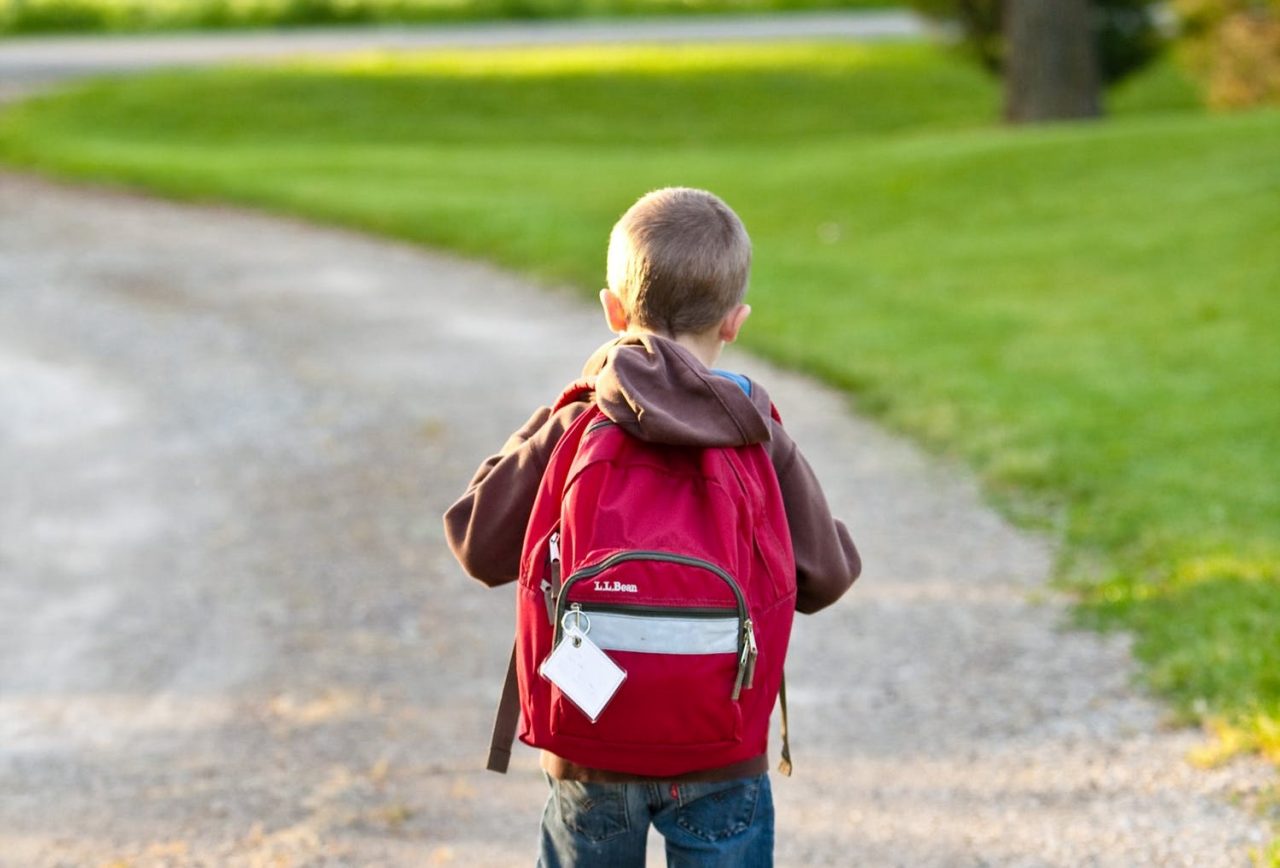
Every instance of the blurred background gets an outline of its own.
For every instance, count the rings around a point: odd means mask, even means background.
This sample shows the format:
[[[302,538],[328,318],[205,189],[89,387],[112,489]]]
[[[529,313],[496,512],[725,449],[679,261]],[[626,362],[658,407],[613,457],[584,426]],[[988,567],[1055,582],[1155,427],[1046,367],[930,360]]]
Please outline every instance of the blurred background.
[[[372,689],[409,675],[451,603],[443,591],[405,589],[425,573],[448,574],[435,516],[556,377],[604,338],[584,304],[602,284],[604,244],[613,221],[644,190],[675,184],[710,188],[737,208],[756,244],[746,349],[773,364],[814,377],[884,429],[977,476],[983,502],[1049,547],[1046,593],[1068,599],[1070,621],[1130,643],[1139,688],[1161,698],[1160,727],[1192,727],[1195,775],[1280,759],[1280,1],[1272,0],[915,0],[27,0],[0,0],[1,376],[0,599],[8,602],[0,648],[0,772],[12,811],[0,832],[0,864],[422,864],[411,852],[465,864],[509,864],[510,851],[456,843],[458,816],[436,817],[412,798],[376,797],[396,762],[374,750],[360,778],[311,780],[309,792],[353,792],[352,825],[373,840],[413,830],[422,849],[329,851],[286,822],[254,826],[255,807],[222,793],[206,820],[162,819],[110,833],[141,793],[194,797],[223,764],[220,748],[165,784],[141,766],[88,773],[74,750],[56,763],[41,758],[40,733],[138,725],[138,709],[44,698],[46,664],[71,695],[112,683],[110,643],[132,643],[130,679],[184,657],[184,642],[199,634],[218,679],[265,652],[239,643],[325,610],[277,684],[346,665],[323,650],[340,621],[371,656],[354,689],[275,690],[250,709],[146,693],[157,732],[194,725],[247,727],[245,755],[274,756],[283,720],[311,727],[355,709],[385,719],[398,700]],[[143,537],[182,510],[240,516],[191,520],[144,566],[97,559],[53,563],[86,540],[82,485],[114,498],[130,488],[126,459],[153,463],[162,451],[181,489],[119,512],[94,534]],[[963,844],[944,836],[902,864],[1185,864],[1128,849],[1002,851],[996,837]],[[370,292],[364,257],[384,257],[381,316],[419,329],[416,343],[345,381],[383,339],[342,332],[345,299]],[[293,460],[260,444],[302,434],[283,413],[292,400],[309,413],[305,447],[338,462],[311,468],[305,503],[272,487],[254,464]],[[491,659],[415,690],[461,703],[446,731],[483,731],[506,621]],[[153,583],[94,609],[112,576],[189,570],[188,596],[129,627]],[[341,232],[303,251],[242,206],[397,240],[384,254]],[[328,610],[352,574],[315,578],[357,550],[375,580],[364,603]],[[167,394],[179,409],[116,442],[94,433]],[[1273,822],[1279,793],[1271,771],[1235,798],[1253,822]],[[255,629],[218,637],[220,597],[232,585]],[[1277,846],[1243,838],[1220,864],[1280,864]],[[110,281],[150,318],[140,332],[94,294]],[[446,797],[474,803],[475,783],[448,763],[414,771],[447,779]],[[46,819],[74,791],[94,834]],[[168,831],[192,825],[237,832],[205,850]],[[208,219],[119,192],[126,189],[218,208]],[[406,475],[375,466],[382,449],[430,457]],[[196,471],[231,442],[259,444],[217,473]],[[465,342],[490,351],[496,373],[477,386]],[[455,254],[437,277],[412,257],[418,245]],[[273,597],[266,576],[291,574],[305,600]],[[227,324],[271,321],[274,336],[257,344]],[[860,444],[829,435],[833,468]],[[814,864],[846,864],[831,847],[803,856]],[[298,393],[291,378],[313,376],[333,388]],[[459,434],[451,407],[485,420]],[[891,838],[863,864],[893,864]],[[292,742],[280,763],[304,762],[308,749]],[[193,346],[224,361],[197,371]],[[399,515],[347,514],[363,501]],[[382,444],[396,417],[410,439]],[[400,393],[385,385],[410,369],[416,379]],[[212,502],[245,491],[256,505]],[[323,306],[318,326],[294,306]],[[441,284],[424,308],[418,284]],[[908,549],[931,544],[902,530]],[[209,571],[241,576],[226,587]]]

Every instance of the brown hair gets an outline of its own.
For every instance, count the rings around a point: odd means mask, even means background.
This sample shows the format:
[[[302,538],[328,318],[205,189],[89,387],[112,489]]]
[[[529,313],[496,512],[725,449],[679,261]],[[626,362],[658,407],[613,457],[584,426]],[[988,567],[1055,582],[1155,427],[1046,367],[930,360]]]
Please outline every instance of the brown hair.
[[[673,335],[703,332],[719,323],[745,296],[751,258],[751,242],[740,219],[726,203],[708,191],[688,188],[664,188],[648,193],[631,206],[612,229],[608,251],[607,274],[609,288],[619,297],[629,317],[640,327]]]

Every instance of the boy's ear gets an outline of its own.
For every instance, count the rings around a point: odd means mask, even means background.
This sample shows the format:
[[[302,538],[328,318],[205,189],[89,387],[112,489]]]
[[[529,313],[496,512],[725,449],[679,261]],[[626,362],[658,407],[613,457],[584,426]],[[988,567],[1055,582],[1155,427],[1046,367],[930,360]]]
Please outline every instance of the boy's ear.
[[[725,316],[720,325],[718,339],[730,344],[736,340],[741,329],[745,323],[751,312],[751,307],[746,304],[739,304]]]
[[[629,324],[625,309],[619,297],[609,289],[601,289],[600,297],[609,329],[617,335],[627,331]]]

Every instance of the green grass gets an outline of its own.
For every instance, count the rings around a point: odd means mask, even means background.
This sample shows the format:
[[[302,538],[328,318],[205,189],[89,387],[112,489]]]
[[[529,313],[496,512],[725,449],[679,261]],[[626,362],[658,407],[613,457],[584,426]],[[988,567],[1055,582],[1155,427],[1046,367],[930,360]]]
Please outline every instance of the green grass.
[[[495,51],[359,58],[278,68],[169,73],[96,84],[15,107],[0,122],[0,155],[9,162],[84,178],[124,182],[183,197],[228,199],[348,224],[475,254],[590,291],[602,284],[604,240],[617,214],[646,189],[668,184],[703,185],[720,193],[741,212],[757,244],[747,345],[847,389],[860,406],[938,450],[970,461],[994,498],[1024,521],[1050,527],[1064,542],[1060,574],[1080,592],[1083,614],[1096,624],[1132,627],[1151,681],[1187,719],[1217,721],[1238,743],[1280,755],[1280,236],[1280,112],[1211,117],[1196,110],[1190,86],[1170,67],[1161,67],[1112,96],[1114,117],[1106,122],[1009,131],[993,125],[999,97],[993,82],[935,49],[914,45],[867,47],[839,44]]]
[[[0,35],[60,32],[110,32],[249,27],[412,22],[443,22],[507,18],[523,19],[610,16],[771,12],[817,9],[873,8],[894,5],[893,0],[0,0]]]

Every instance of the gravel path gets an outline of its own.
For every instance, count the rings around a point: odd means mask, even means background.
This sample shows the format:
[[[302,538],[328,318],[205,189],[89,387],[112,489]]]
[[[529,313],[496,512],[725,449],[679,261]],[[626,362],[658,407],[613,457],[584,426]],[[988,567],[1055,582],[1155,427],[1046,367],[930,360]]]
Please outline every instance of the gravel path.
[[[512,596],[464,580],[443,546],[438,518],[481,457],[565,381],[606,334],[594,309],[563,293],[538,291],[491,267],[339,231],[222,208],[184,206],[0,173],[0,627],[0,865],[528,865],[544,790],[533,751],[521,749],[506,779],[479,770],[509,642]],[[1240,866],[1266,829],[1234,804],[1271,779],[1263,765],[1245,761],[1205,774],[1182,760],[1197,735],[1162,727],[1162,710],[1130,688],[1133,671],[1123,640],[1064,629],[1065,606],[1043,588],[1051,554],[1043,542],[1013,530],[983,504],[970,482],[848,412],[840,396],[739,354],[730,363],[765,380],[863,548],[868,570],[845,603],[798,624],[789,670],[797,776],[777,781],[780,865]]]

